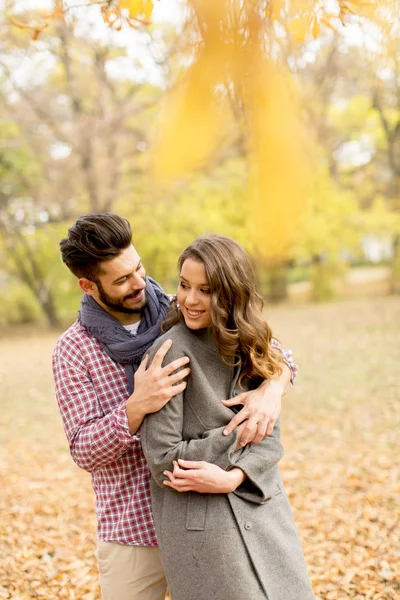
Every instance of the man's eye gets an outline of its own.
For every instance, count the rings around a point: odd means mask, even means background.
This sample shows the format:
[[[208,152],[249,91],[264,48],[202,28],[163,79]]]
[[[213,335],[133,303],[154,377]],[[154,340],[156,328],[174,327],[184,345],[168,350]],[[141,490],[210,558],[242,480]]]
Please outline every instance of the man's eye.
[[[125,278],[123,279],[118,281],[117,284],[118,285],[123,285],[127,280],[127,278]]]
[[[140,262],[137,267],[136,271],[137,271],[143,268],[143,266],[141,262]]]

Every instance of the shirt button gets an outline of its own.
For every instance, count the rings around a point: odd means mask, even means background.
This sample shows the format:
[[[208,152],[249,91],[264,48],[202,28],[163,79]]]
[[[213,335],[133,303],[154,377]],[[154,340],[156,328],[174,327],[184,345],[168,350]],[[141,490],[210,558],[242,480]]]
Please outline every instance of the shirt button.
[[[248,531],[252,529],[252,523],[250,522],[246,522],[244,525],[245,530]]]

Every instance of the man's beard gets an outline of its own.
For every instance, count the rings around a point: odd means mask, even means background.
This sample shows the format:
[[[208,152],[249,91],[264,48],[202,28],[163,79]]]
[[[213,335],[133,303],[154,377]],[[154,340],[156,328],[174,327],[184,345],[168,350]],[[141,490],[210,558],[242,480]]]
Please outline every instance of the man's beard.
[[[123,313],[128,314],[139,314],[148,304],[146,292],[144,289],[145,296],[141,304],[135,308],[128,308],[123,305],[124,301],[134,296],[133,294],[128,295],[121,298],[116,298],[108,295],[105,291],[100,281],[96,281],[97,289],[98,287],[99,298],[104,305],[108,308],[114,311]]]

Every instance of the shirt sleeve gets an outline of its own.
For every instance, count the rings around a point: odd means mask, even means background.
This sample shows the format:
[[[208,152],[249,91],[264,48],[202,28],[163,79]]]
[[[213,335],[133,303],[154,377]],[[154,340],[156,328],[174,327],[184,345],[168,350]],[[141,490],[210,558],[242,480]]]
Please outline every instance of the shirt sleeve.
[[[271,339],[271,344],[282,353],[284,360],[291,372],[291,377],[290,381],[292,385],[294,385],[296,378],[298,370],[298,366],[293,360],[293,353],[291,349],[283,349],[280,343],[274,338]]]
[[[90,378],[83,360],[77,354],[67,359],[58,346],[53,353],[53,373],[56,395],[65,431],[73,459],[78,466],[87,471],[92,472],[116,460],[126,452],[136,439],[129,432],[128,421],[125,408],[126,401],[121,402],[115,409],[105,415],[100,406],[94,386]]]

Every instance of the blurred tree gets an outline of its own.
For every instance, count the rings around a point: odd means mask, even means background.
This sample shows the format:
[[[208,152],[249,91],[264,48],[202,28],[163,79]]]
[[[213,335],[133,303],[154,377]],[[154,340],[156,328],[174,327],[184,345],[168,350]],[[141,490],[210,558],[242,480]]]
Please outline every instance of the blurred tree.
[[[390,234],[394,241],[394,275],[400,266],[397,248],[399,232],[399,193],[396,161],[400,130],[398,55],[399,34],[398,19],[392,19],[387,22],[378,20],[358,29],[358,43],[352,42],[351,32],[346,37],[334,32],[329,36],[322,37],[318,51],[311,49],[300,49],[287,55],[293,70],[302,82],[309,128],[315,132],[319,147],[324,150],[319,163],[326,165],[338,194],[352,197],[352,209],[351,226],[359,241],[365,233],[373,233],[385,239]],[[325,235],[325,252],[333,253],[331,239],[342,244],[343,249],[352,250],[353,256],[359,254],[353,244],[348,245],[345,232],[348,228],[345,223],[333,238]],[[330,233],[331,203],[335,211],[335,195],[330,194],[324,208]],[[321,261],[317,270],[325,280],[324,267],[334,276],[335,270],[331,268],[330,261]],[[380,110],[377,109],[377,89],[381,99]],[[346,217],[346,203],[342,203],[343,217]],[[386,198],[386,206],[379,203],[382,198]],[[320,223],[321,231],[327,233],[326,228]],[[381,207],[378,215],[376,208],[377,204]],[[302,247],[304,240],[300,240],[298,247]],[[358,215],[354,212],[356,200]]]
[[[131,218],[137,243],[154,276],[171,287],[176,255],[194,236],[207,231],[221,231],[242,240],[254,256],[267,283],[272,297],[279,299],[286,294],[286,267],[295,257],[304,260],[327,253],[337,257],[343,247],[353,246],[364,228],[370,227],[359,211],[370,209],[377,195],[389,198],[384,163],[395,153],[382,151],[390,146],[385,137],[385,120],[391,141],[398,133],[390,93],[381,94],[381,111],[361,76],[367,63],[373,62],[386,86],[383,66],[377,67],[371,49],[351,49],[338,31],[340,22],[353,12],[370,14],[381,28],[376,12],[377,3],[339,2],[336,13],[328,13],[326,6],[316,2],[192,1],[187,21],[167,28],[131,31],[135,57],[112,36],[100,43],[85,24],[82,13],[64,12],[65,5],[57,1],[54,13],[13,17],[19,26],[9,31],[0,44],[1,95],[0,115],[9,133],[3,153],[7,173],[0,211],[3,223],[28,254],[42,247],[51,252],[39,234],[86,211],[115,210]],[[154,6],[150,0],[102,2],[104,21],[118,29],[124,21],[136,27],[147,23]],[[359,143],[368,138],[373,140],[371,156],[365,163],[347,164],[343,157],[350,141]],[[32,271],[48,285],[52,263],[41,260],[42,276],[39,269]],[[30,18],[36,17],[35,44],[30,43]],[[381,12],[396,4],[385,0],[378,5]],[[145,168],[150,156],[156,183]],[[301,85],[294,84],[289,72],[294,73]],[[30,284],[37,297],[46,295]],[[306,137],[301,122],[306,115]],[[3,243],[11,257],[12,245]]]
[[[126,51],[111,44],[106,45],[78,34],[76,22],[58,23],[36,50],[17,32],[10,32],[0,45],[0,63],[1,81],[0,112],[2,135],[0,154],[1,183],[0,234],[8,259],[5,264],[11,277],[17,277],[27,285],[36,298],[51,326],[58,323],[57,310],[51,288],[50,264],[43,256],[58,258],[58,240],[53,238],[53,247],[46,243],[40,230],[52,231],[49,224],[68,221],[85,212],[100,212],[112,210],[117,200],[132,193],[143,174],[149,124],[162,89],[152,85],[140,75],[140,60],[132,73],[117,78],[112,74],[115,63],[126,58]],[[152,68],[162,70],[165,57],[159,49],[159,60],[154,59]]]

